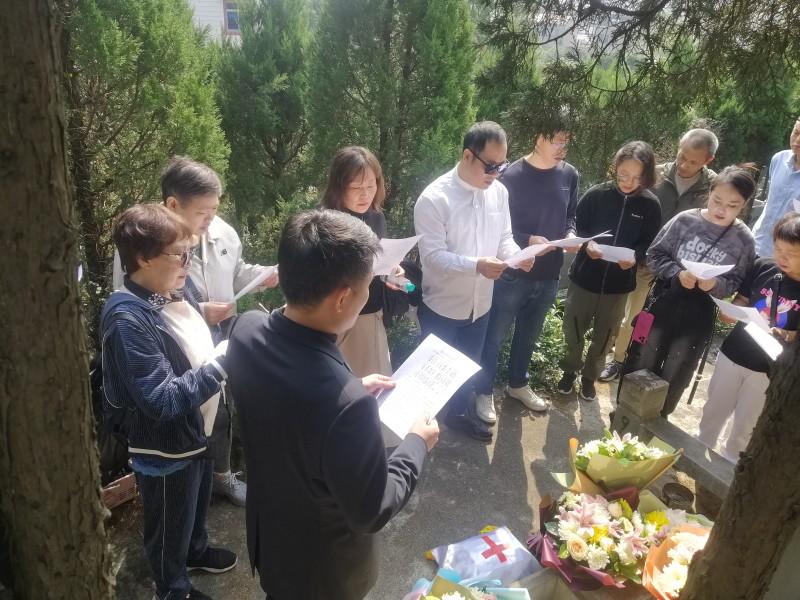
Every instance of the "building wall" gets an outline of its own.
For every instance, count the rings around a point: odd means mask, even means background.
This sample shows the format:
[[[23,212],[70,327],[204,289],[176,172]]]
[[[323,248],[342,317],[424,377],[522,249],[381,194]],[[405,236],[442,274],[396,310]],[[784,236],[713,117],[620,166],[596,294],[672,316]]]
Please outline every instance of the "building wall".
[[[226,28],[225,23],[225,10],[226,4],[236,4],[228,0],[187,0],[194,13],[194,21],[196,26],[201,29],[206,29],[211,39],[220,41],[224,38],[233,39],[238,39],[238,35],[230,33]]]

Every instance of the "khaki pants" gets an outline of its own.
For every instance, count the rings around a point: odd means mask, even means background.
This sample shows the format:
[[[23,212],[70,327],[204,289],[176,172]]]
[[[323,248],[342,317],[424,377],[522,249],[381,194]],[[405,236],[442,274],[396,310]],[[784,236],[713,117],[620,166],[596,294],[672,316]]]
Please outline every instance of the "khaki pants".
[[[359,315],[354,326],[337,339],[337,346],[356,377],[362,378],[371,374],[381,374],[389,376],[393,373],[390,361],[387,335],[382,320],[382,310],[374,313]]]
[[[643,309],[654,275],[646,266],[637,265],[636,288],[628,294],[623,321],[617,333],[614,348],[614,361],[621,363],[625,362],[626,353],[632,334],[633,328],[632,321]]]

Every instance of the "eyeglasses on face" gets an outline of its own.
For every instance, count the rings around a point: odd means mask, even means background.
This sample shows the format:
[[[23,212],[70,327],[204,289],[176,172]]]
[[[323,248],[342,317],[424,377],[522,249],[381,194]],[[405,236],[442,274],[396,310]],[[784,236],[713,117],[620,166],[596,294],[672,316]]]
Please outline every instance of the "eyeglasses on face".
[[[632,182],[633,183],[641,183],[643,177],[639,176],[635,176],[627,174],[621,173],[617,173],[616,177],[617,181],[624,183]]]
[[[484,171],[486,175],[493,174],[502,175],[509,166],[509,162],[510,161],[506,160],[500,163],[490,163],[481,158],[477,153],[470,149],[471,154],[482,163],[484,167]]]
[[[179,253],[169,253],[163,252],[160,254],[164,255],[178,257],[180,260],[180,266],[184,268],[188,267],[191,263],[192,258],[194,255],[194,248],[190,247]]]

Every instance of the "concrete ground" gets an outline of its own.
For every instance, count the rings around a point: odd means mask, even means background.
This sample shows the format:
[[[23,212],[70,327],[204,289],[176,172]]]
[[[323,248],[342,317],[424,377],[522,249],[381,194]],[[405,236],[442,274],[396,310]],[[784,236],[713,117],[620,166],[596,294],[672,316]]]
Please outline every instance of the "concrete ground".
[[[499,419],[493,444],[484,445],[443,428],[439,444],[432,452],[416,491],[405,509],[393,519],[379,535],[381,542],[381,570],[377,585],[368,596],[368,600],[399,600],[409,591],[416,579],[434,575],[435,564],[425,559],[425,550],[474,535],[486,524],[505,525],[523,542],[538,524],[537,508],[543,495],[559,495],[562,490],[549,473],[569,471],[567,444],[571,436],[583,441],[599,437],[608,425],[608,417],[616,391],[616,384],[598,384],[598,402],[586,402],[572,396],[553,395],[551,411],[543,415],[529,413],[519,403],[500,394],[496,394]],[[192,575],[197,588],[217,599],[236,600],[263,598],[263,593],[250,572],[245,543],[244,510],[222,501],[212,502],[208,523],[212,543],[227,546],[239,554],[240,562],[234,571],[221,575]],[[153,594],[141,542],[141,515],[134,502],[115,510],[111,523],[112,539],[118,562],[118,599],[123,600],[149,600]],[[685,397],[671,421],[693,434],[702,410],[707,383],[714,368],[710,360],[692,406],[686,406]],[[677,479],[692,488],[693,483],[677,472],[661,479]]]

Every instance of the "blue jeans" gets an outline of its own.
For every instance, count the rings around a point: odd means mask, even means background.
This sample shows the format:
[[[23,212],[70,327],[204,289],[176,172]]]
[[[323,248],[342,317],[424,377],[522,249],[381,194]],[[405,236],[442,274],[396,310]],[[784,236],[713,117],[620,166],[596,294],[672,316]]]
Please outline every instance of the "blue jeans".
[[[421,303],[418,309],[418,314],[423,338],[432,333],[443,341],[475,361],[479,363],[483,347],[490,313],[485,314],[476,320],[466,319],[451,319],[440,315]],[[467,413],[472,391],[474,386],[473,377],[462,385],[447,403],[447,415],[463,415]]]
[[[558,287],[558,280],[528,280],[509,273],[505,273],[495,283],[492,304],[486,338],[480,362],[482,369],[476,376],[476,391],[480,394],[492,394],[500,350],[512,323],[515,322],[509,364],[509,386],[516,388],[528,385],[528,367],[538,338],[541,333],[547,312],[554,304]]]
[[[212,461],[206,458],[193,459],[185,468],[165,476],[151,476],[135,473],[143,506],[145,551],[156,585],[157,597],[162,598],[184,598],[191,588],[186,565],[188,560],[200,559],[207,547],[206,517],[211,494],[212,478]]]

